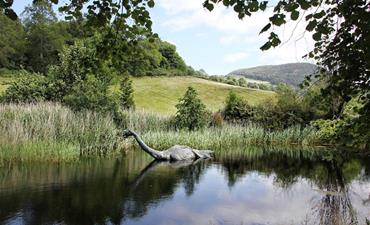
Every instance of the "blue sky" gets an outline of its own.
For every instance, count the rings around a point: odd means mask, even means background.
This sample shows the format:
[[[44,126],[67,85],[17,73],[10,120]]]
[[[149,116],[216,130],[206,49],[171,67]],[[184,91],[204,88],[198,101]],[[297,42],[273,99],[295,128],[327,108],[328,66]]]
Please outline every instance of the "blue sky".
[[[196,69],[205,69],[207,73],[220,75],[228,73],[235,69],[257,66],[295,62],[307,62],[301,57],[312,48],[313,42],[310,34],[304,32],[305,22],[296,23],[292,22],[282,27],[276,29],[282,38],[284,44],[277,48],[264,52],[260,51],[259,48],[267,39],[266,35],[259,35],[260,29],[266,24],[271,13],[272,9],[268,8],[265,12],[254,15],[243,20],[239,20],[233,11],[220,5],[211,12],[209,12],[202,7],[202,0],[156,0],[156,4],[154,8],[150,10],[153,23],[153,29],[162,39],[167,41],[176,45],[179,53],[185,59],[186,63]],[[25,6],[31,2],[31,0],[15,0],[14,7],[17,13],[21,13]],[[301,13],[302,17],[305,15]]]

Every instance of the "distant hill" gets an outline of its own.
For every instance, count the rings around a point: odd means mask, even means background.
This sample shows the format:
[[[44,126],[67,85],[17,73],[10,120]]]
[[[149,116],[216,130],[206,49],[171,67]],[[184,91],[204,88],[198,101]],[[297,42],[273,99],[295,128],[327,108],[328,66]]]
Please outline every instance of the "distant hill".
[[[241,76],[251,79],[265,81],[269,82],[272,84],[285,83],[289,84],[293,86],[298,86],[304,79],[308,75],[314,73],[317,67],[316,65],[308,63],[288,63],[290,64],[272,65],[260,66],[256,67],[241,69],[236,70],[229,73],[228,76],[232,75]]]

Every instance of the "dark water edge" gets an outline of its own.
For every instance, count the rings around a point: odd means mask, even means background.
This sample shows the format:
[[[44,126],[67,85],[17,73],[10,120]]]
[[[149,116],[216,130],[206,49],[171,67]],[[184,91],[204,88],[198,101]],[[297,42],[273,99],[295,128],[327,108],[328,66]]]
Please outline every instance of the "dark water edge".
[[[123,158],[111,159],[88,159],[75,163],[14,163],[0,168],[0,224],[158,224],[309,224],[366,224],[366,220],[370,218],[370,156],[330,151],[304,151],[288,149],[273,149],[249,148],[242,151],[233,151],[217,153],[215,159],[204,161],[177,163],[156,162],[139,151],[133,151]]]

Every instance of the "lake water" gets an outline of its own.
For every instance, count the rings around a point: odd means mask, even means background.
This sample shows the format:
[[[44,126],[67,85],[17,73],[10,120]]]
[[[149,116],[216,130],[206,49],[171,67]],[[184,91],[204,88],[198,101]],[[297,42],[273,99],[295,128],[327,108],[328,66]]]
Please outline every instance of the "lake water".
[[[295,150],[283,150],[249,149],[235,154],[218,154],[215,159],[190,163],[175,164],[152,162],[149,157],[136,150],[125,157],[118,159],[98,159],[66,164],[35,164],[17,163],[0,168],[0,224],[127,224],[170,225],[174,224],[192,225],[233,224],[238,225],[277,224],[281,225],[298,224],[356,224],[363,225],[370,216],[370,158],[366,156],[311,152]]]

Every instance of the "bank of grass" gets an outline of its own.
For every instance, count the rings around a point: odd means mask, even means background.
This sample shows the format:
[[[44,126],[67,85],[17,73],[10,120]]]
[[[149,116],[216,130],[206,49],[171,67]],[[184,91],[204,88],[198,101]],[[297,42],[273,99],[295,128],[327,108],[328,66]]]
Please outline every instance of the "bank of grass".
[[[311,127],[306,127],[294,126],[284,130],[274,131],[267,131],[255,124],[249,124],[244,126],[228,124],[226,123],[220,127],[209,127],[201,130],[195,131],[180,130],[176,131],[172,125],[173,118],[170,116],[159,115],[155,113],[142,111],[125,112],[126,124],[127,127],[138,132],[147,144],[157,149],[166,149],[176,144],[185,145],[200,149],[209,149],[226,152],[231,151],[236,147],[251,145],[274,146],[285,146],[312,147],[320,145],[320,138],[316,130]]]
[[[112,118],[108,115],[102,115],[91,112],[85,112],[77,113],[57,103],[39,103],[37,104],[0,104],[0,160],[21,160],[28,161],[32,159],[39,161],[67,161],[77,159],[81,155],[103,155],[110,154],[115,150],[119,148],[120,140],[118,134],[119,131],[115,125]]]
[[[120,134],[123,128],[117,128],[111,116],[88,112],[75,113],[66,107],[56,103],[40,103],[36,104],[0,104],[0,163],[6,161],[50,161],[55,162],[76,160],[83,156],[112,156],[137,145],[132,138],[124,141]],[[138,110],[123,112],[123,120],[126,127],[139,133],[147,144],[159,150],[165,149],[177,144],[190,146],[194,148],[215,150],[217,154],[229,154],[248,146],[293,146],[300,147],[315,146],[319,144],[319,138],[315,129],[310,128],[292,127],[285,130],[271,132],[253,124],[242,126],[225,124],[220,127],[210,127],[196,131],[176,130],[173,126],[173,117],[154,113]]]

